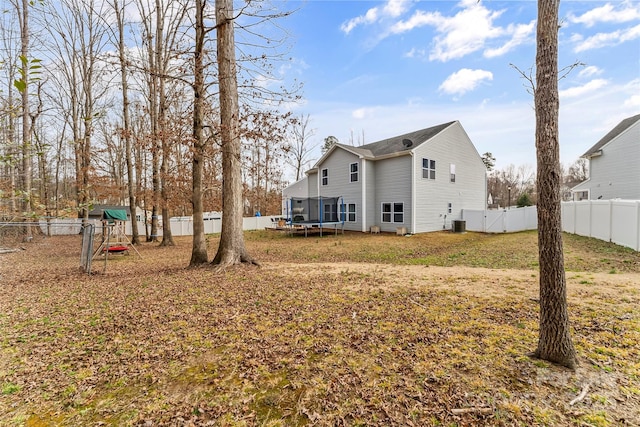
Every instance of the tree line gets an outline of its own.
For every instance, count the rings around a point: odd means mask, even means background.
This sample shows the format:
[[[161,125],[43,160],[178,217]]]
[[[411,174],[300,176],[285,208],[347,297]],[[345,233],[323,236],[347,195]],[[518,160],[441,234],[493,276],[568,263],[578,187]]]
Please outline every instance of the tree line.
[[[494,169],[496,160],[491,153],[487,152],[482,155],[483,161],[488,170],[487,181],[487,204],[490,209],[510,207],[520,207],[536,205],[538,198],[535,167],[529,165],[523,165],[517,166],[510,164],[500,169]],[[559,189],[562,200],[571,200],[571,189],[578,184],[589,178],[588,160],[580,157],[568,167],[560,166],[560,185]]]
[[[116,204],[142,207],[150,225],[145,231],[147,241],[157,241],[159,223],[168,224],[169,216],[193,214],[193,180],[198,178],[204,211],[221,211],[223,207],[223,151],[219,93],[221,88],[216,41],[220,29],[212,2],[195,2],[160,0],[57,0],[49,3],[11,0],[0,21],[3,61],[0,68],[0,212],[5,221],[40,216],[54,217],[75,216],[86,219],[93,204]],[[252,1],[234,13],[231,20],[238,34],[232,49],[237,58],[239,159],[241,168],[242,211],[246,215],[280,213],[280,191],[286,183],[282,168],[289,157],[292,116],[277,106],[298,99],[300,84],[283,85],[273,71],[277,62],[286,60],[283,44],[287,36],[276,22],[292,12],[276,10],[264,1]],[[170,230],[164,228],[162,244],[172,244]],[[193,162],[198,164],[200,177],[193,177]],[[134,241],[138,243],[138,229],[134,229]]]

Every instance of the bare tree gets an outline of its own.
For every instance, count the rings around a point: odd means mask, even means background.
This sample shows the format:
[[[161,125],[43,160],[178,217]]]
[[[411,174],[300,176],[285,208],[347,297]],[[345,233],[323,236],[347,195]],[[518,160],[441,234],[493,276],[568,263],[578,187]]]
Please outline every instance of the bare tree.
[[[30,85],[30,74],[29,70],[30,62],[30,40],[29,17],[30,4],[28,0],[15,0],[14,7],[16,8],[20,31],[21,48],[20,61],[21,63],[19,67],[20,78],[14,83],[21,94],[22,138],[21,142],[22,152],[22,178],[21,182],[22,204],[23,215],[32,213],[32,161],[31,125],[29,95]],[[27,227],[27,233],[31,232],[31,227]]]
[[[538,200],[538,234],[540,277],[540,330],[538,344],[533,356],[573,369],[577,366],[576,352],[570,335],[563,253],[560,202],[560,186],[561,180],[559,154],[558,123],[559,109],[558,80],[558,18],[559,0],[539,0],[538,5],[535,102],[536,125],[537,178]]]
[[[190,262],[190,266],[202,265],[208,262],[203,216],[203,178],[206,143],[204,132],[204,115],[205,81],[204,48],[207,31],[204,22],[204,11],[208,0],[196,0],[194,63],[194,78],[193,89],[194,93],[193,108],[193,148],[192,171],[192,199],[193,231],[192,252]]]
[[[221,236],[218,250],[212,263],[221,267],[244,263],[258,264],[255,260],[248,255],[245,247],[242,223],[243,213],[242,195],[241,144],[239,129],[239,113],[236,60],[235,52],[233,5],[233,0],[215,0],[217,38],[217,57],[219,81],[220,129],[222,155],[223,181],[223,211]]]
[[[125,46],[124,17],[124,10],[127,2],[120,3],[116,0],[113,0],[113,7],[115,14],[117,29],[117,42],[118,56],[120,68],[122,100],[122,115],[123,125],[121,133],[125,143],[125,154],[127,174],[127,189],[129,204],[131,212],[132,236],[131,243],[135,245],[139,245],[140,241],[136,217],[135,213],[137,205],[136,194],[136,188],[133,163],[132,140],[130,122],[130,108],[128,84],[128,76],[126,52]]]
[[[16,88],[14,82],[16,74],[19,52],[19,48],[15,41],[20,39],[15,32],[14,23],[20,11],[16,4],[15,10],[8,10],[4,12],[5,16],[9,18],[6,22],[12,23],[6,26],[2,25],[0,28],[1,31],[0,38],[3,44],[3,57],[12,59],[5,61],[1,69],[7,73],[2,77],[6,79],[7,86],[6,97],[2,99],[3,103],[2,108],[2,138],[3,152],[0,157],[0,164],[6,168],[6,175],[8,175],[9,211],[11,216],[15,215],[18,210],[16,195],[18,182],[17,178],[18,170],[17,165],[18,155],[17,150],[18,146],[16,138],[17,116],[18,106],[14,97]]]
[[[102,17],[105,13],[106,4],[90,0],[63,0],[58,4],[49,6],[46,27],[51,37],[47,41],[52,63],[51,67],[55,72],[59,87],[58,106],[65,111],[63,115],[68,116],[71,123],[75,159],[77,207],[79,215],[86,223],[92,200],[92,151],[94,132],[96,121],[104,117],[103,101],[109,88],[109,84],[105,74],[104,51],[107,44],[106,26]],[[51,100],[56,97],[50,94]]]
[[[311,160],[310,158],[312,151],[317,145],[310,144],[310,138],[315,135],[315,129],[310,128],[310,115],[301,114],[299,118],[296,118],[292,126],[292,141],[289,146],[289,156],[288,161],[294,168],[296,172],[296,181],[300,180],[305,167]]]
[[[589,163],[587,159],[583,158],[578,158],[574,163],[569,166],[567,173],[565,176],[565,184],[570,188],[588,179],[589,177]]]

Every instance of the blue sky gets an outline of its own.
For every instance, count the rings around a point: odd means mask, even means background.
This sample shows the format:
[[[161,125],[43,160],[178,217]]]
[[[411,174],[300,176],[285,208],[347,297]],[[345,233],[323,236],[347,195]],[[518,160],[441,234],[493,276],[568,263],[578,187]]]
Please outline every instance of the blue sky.
[[[536,1],[426,1],[404,0],[368,1],[311,0],[287,4],[300,9],[282,24],[290,33],[292,63],[282,69],[287,78],[295,77],[303,83],[303,101],[292,109],[297,114],[309,114],[316,133],[312,140],[319,145],[326,136],[334,135],[343,143],[367,143],[454,120],[460,120],[480,154],[492,151],[499,169],[511,164],[535,166],[533,97],[527,91],[527,83],[510,64],[526,72],[535,64],[535,29],[537,6]],[[559,82],[561,106],[560,115],[561,162],[569,165],[621,120],[640,112],[640,1],[565,1],[560,2],[559,68],[579,61],[587,65],[575,69]]]

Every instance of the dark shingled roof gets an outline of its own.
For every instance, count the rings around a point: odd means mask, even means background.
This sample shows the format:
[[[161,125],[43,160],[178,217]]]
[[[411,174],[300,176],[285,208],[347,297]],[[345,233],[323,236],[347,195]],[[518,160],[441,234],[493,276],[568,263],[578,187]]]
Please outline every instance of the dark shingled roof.
[[[421,144],[427,141],[455,122],[449,122],[443,124],[397,136],[376,142],[357,147],[343,146],[352,151],[360,153],[367,157],[371,156],[374,157],[383,156],[395,153],[412,150]],[[403,142],[406,138],[414,143],[410,146],[406,146]]]
[[[639,120],[640,120],[640,114],[627,118],[623,120],[615,127],[609,132],[585,153],[581,157],[587,158],[598,151],[604,146],[623,132]]]

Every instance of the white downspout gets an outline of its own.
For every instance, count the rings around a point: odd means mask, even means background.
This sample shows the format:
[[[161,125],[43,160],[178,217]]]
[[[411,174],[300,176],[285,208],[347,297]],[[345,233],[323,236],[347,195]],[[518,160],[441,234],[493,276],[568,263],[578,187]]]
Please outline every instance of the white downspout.
[[[416,187],[415,180],[416,182],[415,173],[415,162],[414,153],[415,152],[411,151],[411,177],[410,182],[412,187],[411,190],[411,228],[410,233],[415,235],[416,231]]]
[[[363,158],[361,158],[362,162],[362,174],[361,191],[362,197],[361,201],[362,205],[361,209],[362,211],[362,224],[361,231],[366,233],[367,229],[367,208],[366,199],[367,201],[366,192],[367,187],[366,182],[366,160]]]

